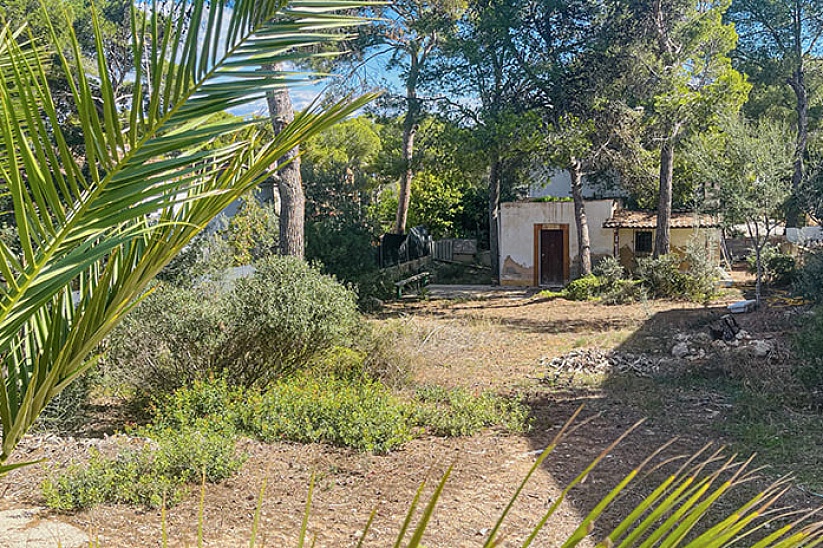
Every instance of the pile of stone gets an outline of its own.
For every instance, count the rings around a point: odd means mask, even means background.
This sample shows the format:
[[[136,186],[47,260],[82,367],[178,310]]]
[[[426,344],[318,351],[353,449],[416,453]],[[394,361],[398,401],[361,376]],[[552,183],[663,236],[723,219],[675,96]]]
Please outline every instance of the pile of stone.
[[[692,333],[679,333],[674,336],[671,351],[672,357],[691,361],[703,359],[710,353],[721,354],[739,353],[756,358],[766,358],[770,356],[774,349],[773,341],[765,338],[754,338],[747,331],[740,329],[732,337],[714,338],[709,334],[704,332]]]
[[[638,355],[619,351],[607,352],[597,349],[582,349],[571,351],[561,356],[549,359],[545,357],[540,360],[541,366],[545,367],[550,370],[546,382],[554,382],[563,376],[569,375],[573,376],[579,373],[593,374],[597,373],[602,374],[624,373],[631,372],[641,376],[649,376],[659,371],[659,362],[646,355]]]

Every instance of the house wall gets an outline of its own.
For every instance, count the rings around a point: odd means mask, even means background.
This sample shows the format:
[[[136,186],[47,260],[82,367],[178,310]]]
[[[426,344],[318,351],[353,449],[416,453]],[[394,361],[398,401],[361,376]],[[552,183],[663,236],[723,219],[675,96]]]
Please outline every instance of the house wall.
[[[721,258],[721,233],[719,228],[670,228],[670,244],[672,252],[684,254],[689,242],[696,238],[706,247],[710,260],[719,265]],[[619,248],[618,257],[622,265],[631,271],[635,270],[637,255],[635,248],[635,231],[650,231],[652,235],[652,246],[654,244],[656,229],[632,229],[620,228],[619,233]],[[651,254],[643,254],[639,256],[646,256]]]
[[[568,225],[568,261],[571,279],[577,277],[578,271],[577,259],[578,251],[578,244],[573,202],[513,202],[501,204],[500,223],[500,280],[502,285],[517,286],[535,286],[536,275],[535,254],[536,256],[535,225]],[[586,201],[586,213],[589,227],[592,259],[613,254],[614,243],[613,229],[602,229],[603,222],[612,216],[614,205],[614,200]]]

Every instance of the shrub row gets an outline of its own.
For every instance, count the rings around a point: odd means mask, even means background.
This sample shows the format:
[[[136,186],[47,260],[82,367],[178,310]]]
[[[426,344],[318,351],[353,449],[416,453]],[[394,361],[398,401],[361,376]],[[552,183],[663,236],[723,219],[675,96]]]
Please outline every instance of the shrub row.
[[[231,385],[224,380],[195,381],[191,386],[182,388],[158,401],[153,424],[134,431],[133,435],[152,440],[135,450],[123,450],[114,459],[95,454],[86,466],[75,466],[43,483],[43,493],[49,506],[62,510],[85,508],[104,502],[137,504],[155,507],[163,503],[172,504],[180,500],[187,484],[198,481],[204,473],[206,481],[218,481],[230,476],[240,467],[245,457],[235,454],[235,441],[239,434],[265,441],[284,440],[306,443],[327,443],[372,453],[386,453],[408,441],[424,429],[441,436],[471,435],[486,427],[499,426],[516,432],[527,426],[527,409],[520,403],[488,393],[474,395],[464,389],[421,388],[411,400],[402,400],[380,382],[358,376],[313,375],[303,372],[277,382],[263,391]]]

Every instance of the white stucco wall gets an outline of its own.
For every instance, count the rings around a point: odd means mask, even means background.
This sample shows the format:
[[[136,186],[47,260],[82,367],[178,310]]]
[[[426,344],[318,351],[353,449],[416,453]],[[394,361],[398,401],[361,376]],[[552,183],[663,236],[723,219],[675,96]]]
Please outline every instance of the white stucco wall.
[[[513,202],[501,204],[500,223],[500,278],[502,285],[534,286],[535,274],[535,225],[567,225],[569,238],[568,259],[572,278],[576,277],[578,246],[577,232],[574,217],[574,202]],[[604,221],[612,216],[614,205],[614,200],[586,201],[586,212],[590,234],[591,252],[594,257],[613,254],[613,230],[602,228]]]

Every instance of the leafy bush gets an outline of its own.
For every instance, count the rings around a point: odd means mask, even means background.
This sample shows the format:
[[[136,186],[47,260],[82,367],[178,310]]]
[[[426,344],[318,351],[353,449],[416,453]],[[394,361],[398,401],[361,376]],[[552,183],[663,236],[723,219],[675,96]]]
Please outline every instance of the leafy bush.
[[[115,382],[129,383],[145,394],[168,393],[193,382],[215,376],[230,379],[232,383],[247,385],[270,383],[283,374],[307,367],[331,348],[347,344],[360,324],[354,293],[299,259],[282,257],[271,257],[259,263],[253,277],[236,280],[233,288],[227,291],[224,283],[204,282],[189,288],[160,283],[126,318],[108,339],[105,366],[107,376]]]
[[[794,285],[794,289],[796,293],[808,300],[818,304],[823,304],[823,248],[819,248],[814,250],[806,252],[802,258],[802,263],[795,276]]]
[[[715,293],[714,283],[716,275],[714,268],[706,255],[705,250],[695,243],[690,243],[684,256],[673,253],[656,258],[646,257],[638,259],[637,277],[651,296],[657,298],[687,299],[696,301],[705,300]],[[683,263],[688,265],[688,270],[680,270]]]
[[[315,358],[335,346],[344,345],[349,341],[359,323],[355,294],[337,282],[334,278],[321,274],[318,269],[307,264],[299,258],[274,256],[257,263],[255,275],[237,280],[227,299],[225,318],[229,334],[221,351],[220,373],[242,385],[267,384],[284,374],[306,367]]]
[[[221,351],[229,335],[224,325],[225,301],[220,289],[209,284],[187,288],[158,283],[153,290],[122,322],[112,333],[106,343],[107,349],[103,367],[106,376],[115,383],[125,383],[146,394],[166,393],[199,379],[207,378],[217,367]]]
[[[604,304],[615,305],[632,303],[646,298],[646,292],[642,284],[639,280],[633,280],[623,279],[617,281],[601,294],[601,299]]]
[[[283,439],[306,443],[327,443],[375,453],[385,453],[412,439],[407,407],[379,382],[366,380],[352,381],[330,377],[316,378],[305,374],[291,379],[282,381],[264,393],[248,395],[237,411],[244,431],[264,441]]]
[[[598,261],[593,270],[593,274],[601,280],[601,284],[607,288],[612,288],[621,281],[625,279],[626,273],[624,268],[620,263],[618,259],[612,256],[607,256]]]
[[[803,385],[811,392],[818,404],[823,404],[823,309],[819,307],[809,316],[803,319],[803,327],[794,339],[794,345],[799,358],[796,368],[796,375]]]
[[[593,275],[587,275],[572,281],[565,287],[563,293],[565,298],[577,301],[590,299],[595,297],[600,293],[601,285],[601,280]]]
[[[476,396],[464,388],[447,389],[434,385],[427,385],[417,389],[416,394],[417,405],[416,420],[418,425],[428,428],[431,433],[438,436],[470,436],[487,427],[500,426],[511,431],[523,431],[527,426],[528,410],[520,401],[500,397],[490,392],[484,392]]]
[[[60,475],[45,480],[42,486],[43,494],[49,507],[61,510],[72,510],[86,508],[102,503],[123,503],[153,507],[179,502],[184,494],[186,484],[197,481],[204,475],[208,481],[215,482],[227,478],[236,472],[245,459],[235,455],[235,438],[222,428],[208,428],[202,423],[196,427],[185,427],[178,429],[163,427],[151,427],[136,433],[151,439],[138,449],[122,449],[115,458],[108,458],[95,451],[86,466],[74,465]]]
[[[761,259],[763,267],[763,280],[766,284],[777,287],[784,287],[790,285],[793,281],[797,267],[795,258],[790,254],[781,252],[778,246],[770,245],[766,245],[761,253]],[[756,274],[757,270],[756,255],[753,253],[747,257],[747,265],[750,273]]]

